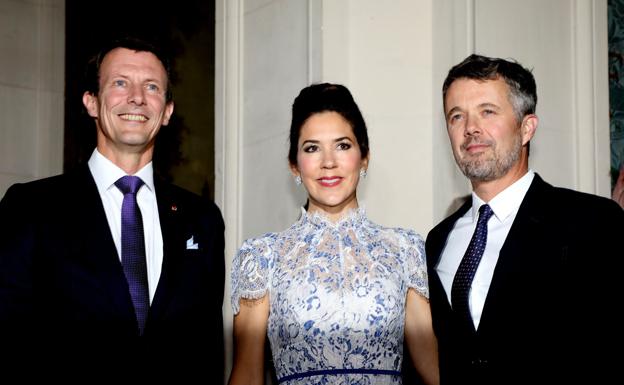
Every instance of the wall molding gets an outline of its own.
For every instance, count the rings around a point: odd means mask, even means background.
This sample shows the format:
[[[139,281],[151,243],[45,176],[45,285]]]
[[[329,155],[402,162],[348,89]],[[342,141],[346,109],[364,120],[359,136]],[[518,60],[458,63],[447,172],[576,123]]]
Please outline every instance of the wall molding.
[[[216,39],[215,62],[215,201],[222,211],[225,224],[225,255],[226,277],[223,312],[225,348],[225,362],[224,373],[226,379],[231,371],[233,354],[232,323],[233,315],[229,305],[231,260],[241,242],[242,180],[242,148],[243,102],[243,0],[217,0],[215,4],[216,15],[215,32]]]
[[[572,23],[573,51],[574,133],[573,139],[576,164],[575,171],[575,188],[581,191],[605,196],[609,196],[609,130],[608,107],[608,67],[607,58],[608,52],[607,41],[607,15],[606,0],[594,0],[590,2],[585,0],[575,0],[573,8]]]

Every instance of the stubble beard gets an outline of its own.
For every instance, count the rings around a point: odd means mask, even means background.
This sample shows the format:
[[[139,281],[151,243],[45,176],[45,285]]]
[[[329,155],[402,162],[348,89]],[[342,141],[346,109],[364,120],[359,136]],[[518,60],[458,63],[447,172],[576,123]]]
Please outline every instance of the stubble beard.
[[[458,166],[466,177],[473,181],[490,181],[498,179],[504,176],[520,158],[522,146],[522,139],[520,135],[516,135],[511,147],[506,153],[501,154],[496,151],[496,143],[493,143],[494,147],[490,153],[483,153],[474,158],[465,159],[457,159]]]

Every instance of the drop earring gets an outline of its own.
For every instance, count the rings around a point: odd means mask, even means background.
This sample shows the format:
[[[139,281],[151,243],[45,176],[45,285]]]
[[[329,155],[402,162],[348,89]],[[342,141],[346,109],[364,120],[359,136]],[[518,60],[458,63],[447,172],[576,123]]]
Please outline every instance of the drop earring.
[[[361,178],[366,178],[367,176],[367,170],[365,168],[361,168],[359,174]]]
[[[296,175],[298,176],[295,176],[294,180],[296,185],[299,186],[302,184],[302,180],[300,175]]]

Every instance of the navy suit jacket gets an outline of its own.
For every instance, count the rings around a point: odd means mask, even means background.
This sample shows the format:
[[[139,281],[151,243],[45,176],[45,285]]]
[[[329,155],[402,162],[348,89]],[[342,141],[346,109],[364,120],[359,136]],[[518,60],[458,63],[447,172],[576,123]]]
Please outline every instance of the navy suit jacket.
[[[154,180],[163,240],[163,262],[161,275],[149,312],[144,334],[140,338],[127,284],[97,187],[87,166],[76,172],[12,186],[0,203],[0,335],[17,351],[25,350],[40,356],[39,362],[52,363],[61,376],[68,373],[60,362],[80,362],[80,366],[99,376],[118,372],[110,369],[133,370],[138,374],[156,372],[161,380],[167,373],[179,378],[185,376],[209,379],[211,383],[223,382],[223,339],[222,308],[224,284],[224,226],[221,214],[216,205],[180,188]],[[187,249],[186,241],[192,236],[199,249]],[[56,352],[61,346],[66,353],[60,355]]]
[[[471,330],[453,311],[435,268],[446,243],[453,242],[448,236],[455,223],[471,206],[471,201],[466,202],[461,208],[430,231],[426,243],[433,324],[439,345],[441,384],[519,384],[598,383],[598,378],[616,378],[621,354],[610,354],[621,349],[622,329],[621,318],[617,315],[622,291],[619,270],[623,256],[624,211],[612,200],[549,185],[536,174],[501,249],[477,331]]]

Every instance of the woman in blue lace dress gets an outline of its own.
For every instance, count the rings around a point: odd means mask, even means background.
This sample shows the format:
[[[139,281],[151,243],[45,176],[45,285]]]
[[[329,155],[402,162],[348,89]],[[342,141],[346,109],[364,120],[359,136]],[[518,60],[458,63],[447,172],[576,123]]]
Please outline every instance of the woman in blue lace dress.
[[[428,301],[428,287],[423,239],[411,230],[384,227],[370,221],[357,201],[356,188],[360,178],[365,177],[369,159],[367,130],[361,113],[347,88],[333,84],[318,84],[304,88],[293,103],[290,136],[289,164],[297,184],[303,184],[308,193],[308,200],[299,220],[284,232],[270,233],[245,241],[234,259],[232,267],[232,304],[234,312],[235,360],[229,384],[262,384],[264,377],[264,342],[268,334],[277,378],[279,384],[400,384],[404,342],[409,350],[414,365],[425,384],[436,384],[438,380],[437,351]]]

